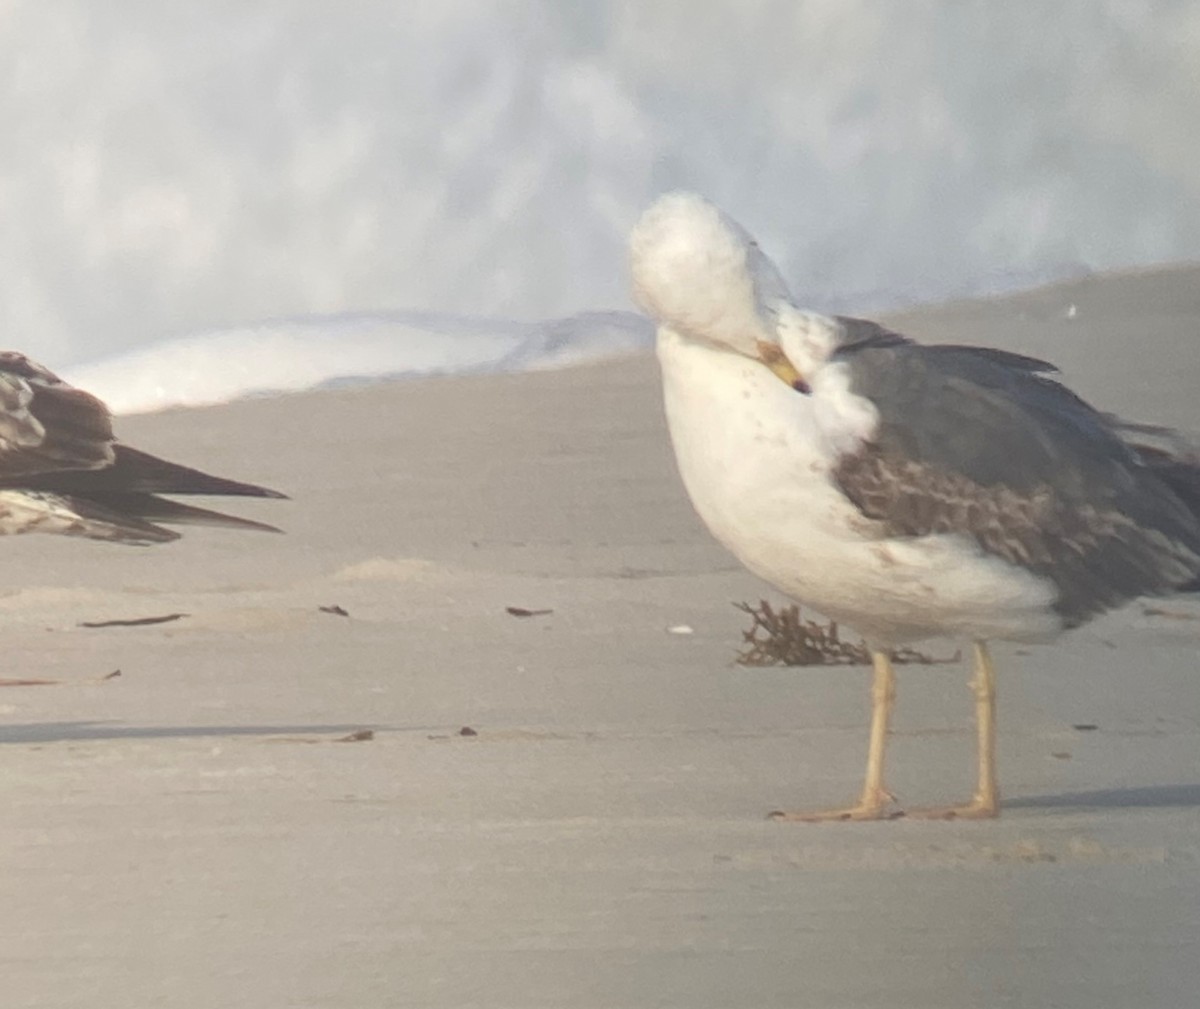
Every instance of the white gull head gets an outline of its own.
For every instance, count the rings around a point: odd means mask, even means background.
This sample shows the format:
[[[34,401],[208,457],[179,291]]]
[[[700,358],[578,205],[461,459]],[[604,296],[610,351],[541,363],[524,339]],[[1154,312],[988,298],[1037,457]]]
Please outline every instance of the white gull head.
[[[631,235],[630,248],[634,300],[657,322],[682,336],[759,359],[764,343],[779,346],[802,375],[811,375],[839,343],[842,328],[834,319],[797,308],[777,267],[741,225],[700,195],[687,192],[672,192],[661,197],[644,213]]]
[[[748,233],[736,222],[698,194],[674,191],[659,198],[642,216],[631,236],[630,249],[634,298],[642,309],[660,324],[683,335],[754,357],[758,340],[775,342],[775,304],[788,301],[787,287],[775,266],[758,248]]]

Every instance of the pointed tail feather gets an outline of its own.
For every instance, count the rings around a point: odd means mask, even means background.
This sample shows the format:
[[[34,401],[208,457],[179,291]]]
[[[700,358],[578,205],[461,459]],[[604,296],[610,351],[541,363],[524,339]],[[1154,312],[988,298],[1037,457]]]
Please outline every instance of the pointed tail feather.
[[[269,488],[215,476],[202,471],[170,462],[118,443],[115,447],[115,459],[112,466],[93,470],[65,470],[13,477],[8,481],[0,481],[0,487],[8,486],[84,495],[98,499],[101,494],[154,494],[158,493],[238,496],[286,499],[287,495]]]
[[[272,525],[143,493],[102,493],[88,494],[88,501],[110,513],[131,518],[140,523],[160,523],[210,526],[279,533],[283,531]],[[171,539],[179,535],[172,533]]]

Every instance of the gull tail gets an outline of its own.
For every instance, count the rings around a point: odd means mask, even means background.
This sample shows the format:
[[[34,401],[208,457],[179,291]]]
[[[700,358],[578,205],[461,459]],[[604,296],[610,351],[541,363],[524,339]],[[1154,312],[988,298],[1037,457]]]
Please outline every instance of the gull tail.
[[[1114,418],[1119,435],[1145,466],[1173,492],[1200,525],[1200,448],[1183,435],[1169,428],[1153,425],[1132,423]],[[1200,592],[1200,571],[1195,577],[1177,589],[1181,592]]]

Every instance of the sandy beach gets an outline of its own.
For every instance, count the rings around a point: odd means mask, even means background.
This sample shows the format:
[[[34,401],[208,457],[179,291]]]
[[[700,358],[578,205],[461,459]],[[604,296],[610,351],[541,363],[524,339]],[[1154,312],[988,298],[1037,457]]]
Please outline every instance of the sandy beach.
[[[999,644],[1001,820],[982,823],[777,824],[763,819],[768,810],[845,802],[858,790],[866,739],[866,669],[744,669],[733,662],[747,618],[732,604],[777,598],[707,536],[683,495],[664,427],[656,362],[650,355],[559,372],[420,380],[119,419],[118,435],[140,449],[290,493],[292,502],[236,502],[231,510],[284,527],[286,536],[197,529],[170,546],[140,550],[46,536],[5,541],[4,678],[55,682],[0,688],[4,815],[0,820],[0,975],[4,1007],[380,1009],[391,1006],[952,1009],[1038,1006],[1137,1009],[1194,1005],[1200,981],[1200,603],[1188,598],[1133,605],[1043,649]],[[924,341],[991,343],[1055,360],[1072,386],[1105,410],[1200,431],[1200,268],[1180,268],[1086,279],[1009,297],[931,307],[886,320]],[[972,729],[966,665],[901,667],[891,784],[907,804],[965,799],[972,786]],[[80,623],[185,614],[150,626],[80,627]]]

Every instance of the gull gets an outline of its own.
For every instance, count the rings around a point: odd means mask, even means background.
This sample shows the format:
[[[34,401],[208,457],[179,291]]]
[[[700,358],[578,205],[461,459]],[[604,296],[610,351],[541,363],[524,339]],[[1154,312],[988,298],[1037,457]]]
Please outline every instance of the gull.
[[[740,224],[696,193],[662,195],[642,216],[629,240],[636,302],[656,323],[666,416],[680,474],[695,509],[712,534],[751,571],[790,597],[862,632],[873,654],[872,709],[865,780],[859,801],[843,809],[772,813],[776,819],[807,821],[888,819],[901,815],[953,818],[992,818],[1000,811],[995,754],[995,672],[988,641],[1045,642],[1130,599],[1194,588],[1200,573],[1200,455],[1173,431],[1123,421],[1094,409],[1058,381],[1052,364],[995,348],[921,344],[874,322],[807,311],[797,306],[777,268]],[[884,782],[884,757],[896,688],[890,653],[898,645],[933,636],[953,636],[973,642],[978,786],[968,803],[901,812]]]
[[[278,532],[274,526],[170,500],[159,494],[223,495],[285,499],[282,493],[259,486],[222,478],[167,461],[115,441],[110,412],[99,399],[62,381],[53,373],[18,352],[0,352],[0,536],[40,532],[141,545],[177,540],[181,534],[160,524],[193,524]]]

